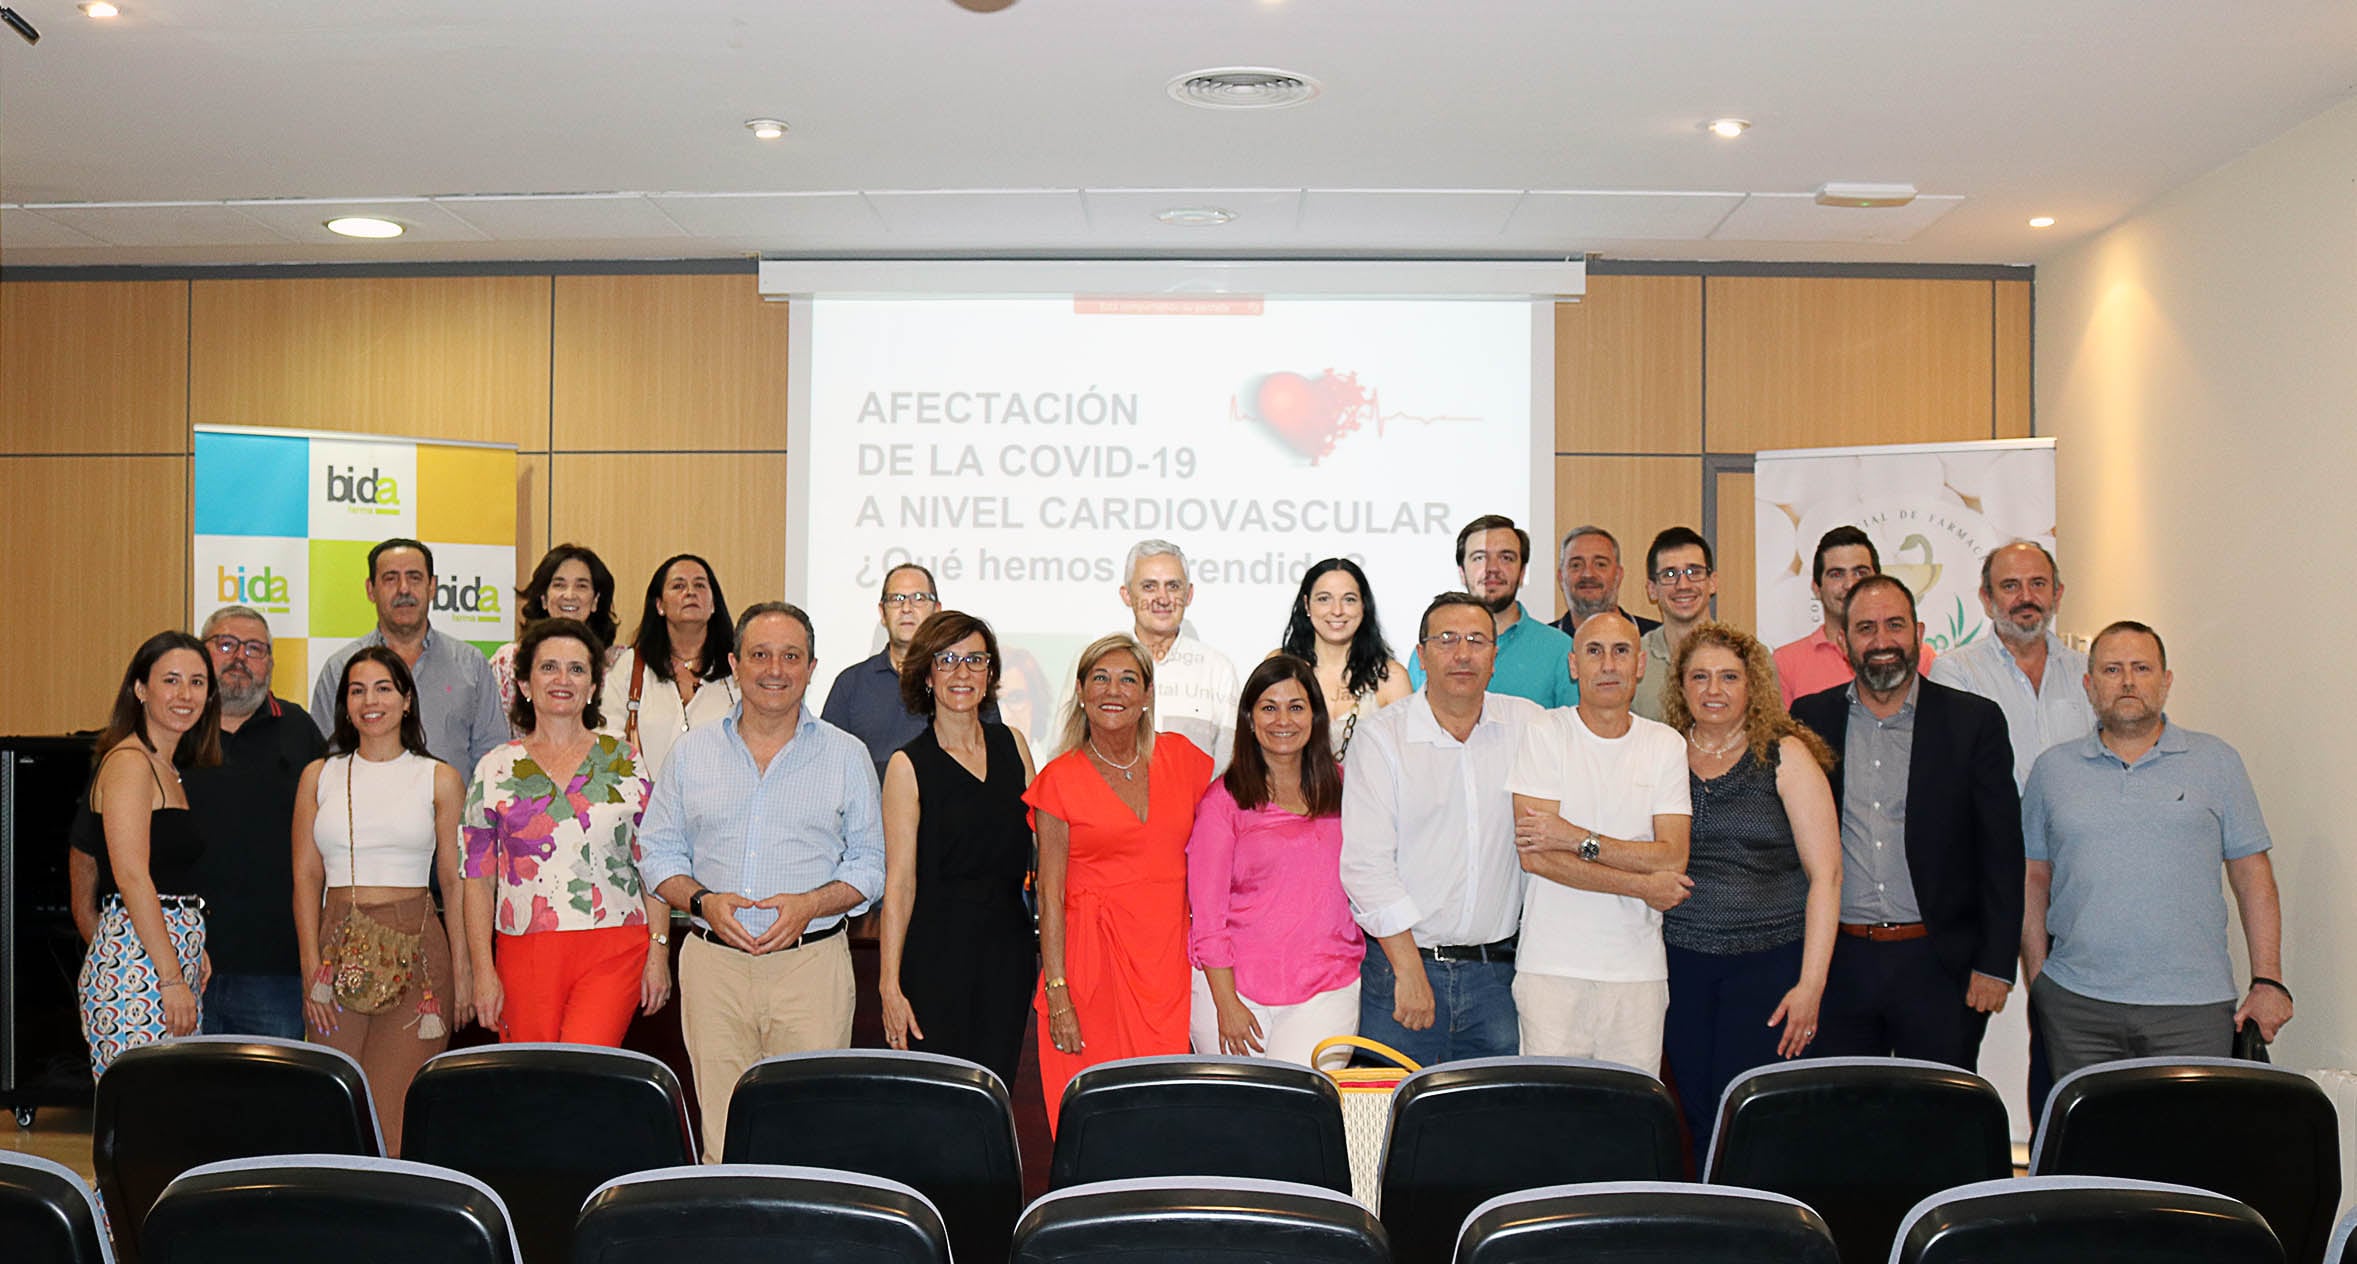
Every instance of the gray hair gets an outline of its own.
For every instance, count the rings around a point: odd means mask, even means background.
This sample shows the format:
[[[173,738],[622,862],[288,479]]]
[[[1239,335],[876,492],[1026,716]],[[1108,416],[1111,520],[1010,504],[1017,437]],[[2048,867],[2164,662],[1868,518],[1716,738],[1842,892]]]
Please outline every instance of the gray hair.
[[[1980,574],[1980,591],[1985,594],[1990,593],[1994,558],[2001,552],[2019,546],[2026,546],[2035,549],[2048,563],[2052,582],[2059,587],[2062,583],[2058,565],[2050,551],[2036,541],[2017,537],[1989,551],[1983,558]]]
[[[1137,542],[1128,552],[1123,569],[1123,582],[1125,587],[1134,576],[1136,568],[1146,558],[1158,556],[1169,556],[1177,558],[1184,578],[1190,574],[1185,556],[1180,546],[1173,542],[1158,538],[1150,538]]]
[[[1611,545],[1615,562],[1619,563],[1621,556],[1621,547],[1616,537],[1609,531],[1597,525],[1587,524],[1575,527],[1563,536],[1558,552],[1558,569],[1560,569],[1573,541],[1583,536],[1593,535],[1602,537]]]
[[[200,638],[210,637],[221,623],[232,618],[248,619],[264,625],[266,638],[275,640],[270,632],[268,621],[262,613],[246,605],[232,604],[220,607],[206,617],[198,634]]]
[[[768,601],[754,604],[739,614],[734,629],[734,636],[737,646],[742,647],[749,625],[759,617],[781,615],[791,618],[801,625],[805,632],[808,652],[815,661],[815,633],[810,616],[796,605],[782,601]]]

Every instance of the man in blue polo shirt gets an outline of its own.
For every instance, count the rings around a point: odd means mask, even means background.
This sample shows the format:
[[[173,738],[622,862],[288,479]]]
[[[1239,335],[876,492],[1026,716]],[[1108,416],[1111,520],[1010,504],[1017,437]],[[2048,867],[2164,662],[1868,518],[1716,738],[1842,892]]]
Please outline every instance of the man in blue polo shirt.
[[[2220,739],[2170,723],[2163,712],[2171,681],[2160,635],[2142,623],[2117,622],[2097,634],[2084,683],[2099,722],[2095,734],[2048,749],[2031,769],[2023,800],[2026,889],[2022,958],[2056,1078],[2102,1061],[2149,1056],[2224,1056],[2239,1025],[2250,1020],[2269,1041],[2293,1015],[2292,993],[2281,981],[2280,903],[2268,853],[2271,841],[2241,757]],[[2217,869],[2222,862],[2243,924],[2253,978],[2246,991],[2235,986]]]
[[[1456,557],[1465,590],[1491,611],[1496,624],[1495,663],[1488,691],[1525,698],[1547,708],[1570,707],[1578,703],[1578,689],[1570,673],[1571,636],[1553,626],[1529,617],[1518,598],[1529,553],[1530,536],[1510,519],[1499,515],[1484,515],[1465,525],[1456,539]],[[1410,683],[1421,689],[1426,681],[1420,656],[1410,659]]]

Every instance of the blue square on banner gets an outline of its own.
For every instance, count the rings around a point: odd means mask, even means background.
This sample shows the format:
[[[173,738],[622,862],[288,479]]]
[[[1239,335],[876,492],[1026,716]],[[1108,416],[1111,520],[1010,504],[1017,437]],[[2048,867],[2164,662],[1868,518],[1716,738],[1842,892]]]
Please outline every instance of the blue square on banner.
[[[197,535],[306,537],[309,533],[306,474],[310,441],[300,436],[234,434],[199,430],[194,436],[194,531]]]

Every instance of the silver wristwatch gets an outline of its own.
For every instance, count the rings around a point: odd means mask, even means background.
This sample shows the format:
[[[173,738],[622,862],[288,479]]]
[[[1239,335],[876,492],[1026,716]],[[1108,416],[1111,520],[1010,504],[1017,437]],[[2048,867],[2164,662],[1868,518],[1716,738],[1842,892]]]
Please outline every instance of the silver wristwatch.
[[[1591,830],[1579,844],[1578,853],[1582,861],[1593,862],[1599,861],[1601,850],[1600,835]]]

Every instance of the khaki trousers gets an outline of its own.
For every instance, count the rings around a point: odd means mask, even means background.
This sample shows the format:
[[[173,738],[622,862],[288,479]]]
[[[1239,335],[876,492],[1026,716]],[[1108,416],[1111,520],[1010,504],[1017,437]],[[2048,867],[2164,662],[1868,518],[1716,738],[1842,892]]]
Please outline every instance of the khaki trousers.
[[[819,943],[753,956],[694,935],[682,946],[679,975],[682,1030],[701,1106],[704,1162],[718,1163],[724,1153],[728,1106],[738,1079],[757,1061],[780,1054],[849,1047],[854,1011],[854,982],[847,935],[839,933]]]
[[[1618,1063],[1659,1078],[1668,998],[1667,981],[1608,982],[1522,972],[1517,974],[1512,985],[1520,1026],[1522,1055],[1584,1058]]]

